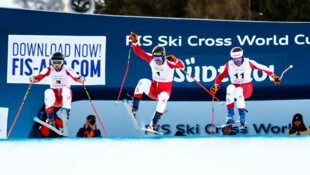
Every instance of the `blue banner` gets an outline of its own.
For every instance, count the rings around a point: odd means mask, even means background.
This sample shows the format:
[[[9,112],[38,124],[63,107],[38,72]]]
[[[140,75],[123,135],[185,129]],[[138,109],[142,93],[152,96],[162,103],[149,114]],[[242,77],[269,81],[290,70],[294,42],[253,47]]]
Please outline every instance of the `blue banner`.
[[[48,61],[53,51],[64,51],[68,65],[81,75],[86,76],[86,84],[94,100],[115,100],[120,88],[129,58],[130,58],[130,68],[124,86],[122,97],[126,97],[126,93],[132,94],[137,82],[142,78],[151,78],[151,73],[148,64],[133,53],[129,51],[130,47],[129,35],[132,30],[139,35],[139,43],[146,52],[151,52],[156,45],[164,46],[168,54],[173,54],[184,61],[186,66],[184,70],[208,89],[213,85],[215,78],[222,69],[224,64],[231,59],[229,54],[232,47],[239,46],[243,48],[245,56],[269,67],[279,76],[290,64],[295,67],[284,75],[283,80],[279,86],[274,86],[270,78],[260,71],[253,71],[254,92],[250,100],[272,100],[309,99],[310,73],[307,69],[309,64],[310,22],[261,22],[194,19],[158,18],[103,15],[90,15],[72,14],[0,8],[0,18],[3,24],[0,30],[1,43],[0,51],[2,67],[1,72],[1,92],[0,107],[9,107],[8,129],[12,124],[28,86],[27,81],[31,75],[49,65]],[[43,104],[43,94],[48,85],[35,85],[30,92],[12,134],[13,137],[28,137],[32,125],[31,116],[36,115]],[[175,75],[172,95],[170,101],[210,101],[211,97],[190,77],[186,76],[183,71],[177,70]],[[81,86],[73,86],[73,100],[87,100],[84,90]],[[228,77],[223,80],[222,87],[218,94],[218,99],[225,101],[225,89],[229,82]],[[96,41],[92,42],[91,37],[98,37]]]

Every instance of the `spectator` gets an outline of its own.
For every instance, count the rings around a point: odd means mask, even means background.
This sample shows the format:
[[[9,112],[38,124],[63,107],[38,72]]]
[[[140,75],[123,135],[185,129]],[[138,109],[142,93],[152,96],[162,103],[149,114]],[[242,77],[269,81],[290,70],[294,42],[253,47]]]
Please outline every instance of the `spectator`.
[[[185,131],[182,131],[178,130],[175,134],[174,136],[186,136],[185,133]]]
[[[222,128],[223,135],[235,135],[238,133],[236,132],[235,132],[231,126],[226,126]]]
[[[289,135],[294,135],[309,134],[309,130],[305,125],[303,120],[303,116],[299,113],[298,113],[294,115],[292,121],[292,126],[288,132],[286,133]]]
[[[96,119],[94,115],[88,115],[86,119],[86,122],[82,128],[80,128],[76,136],[77,137],[101,137],[101,133],[99,129],[97,128],[96,123]]]

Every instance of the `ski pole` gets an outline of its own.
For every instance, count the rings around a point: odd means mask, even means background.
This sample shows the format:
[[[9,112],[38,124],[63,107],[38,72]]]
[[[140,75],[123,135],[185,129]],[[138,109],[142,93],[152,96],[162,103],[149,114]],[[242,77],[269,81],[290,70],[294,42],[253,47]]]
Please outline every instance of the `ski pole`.
[[[212,115],[211,124],[211,129],[210,127],[211,137],[213,134],[214,120],[215,116],[214,111],[214,100],[215,96],[213,94],[212,99],[212,106],[211,104],[212,108],[212,112],[211,117]]]
[[[121,93],[126,79],[127,75],[130,65],[130,60],[131,50],[132,46],[131,46],[128,53],[128,58],[127,65],[123,78],[120,89],[118,95],[116,102],[116,106],[117,105],[120,98]]]
[[[23,99],[19,109],[15,117],[12,125],[9,130],[7,137],[9,138],[13,129],[18,118],[23,107],[29,92],[32,86],[32,83],[30,83],[26,92]]]
[[[202,88],[210,95],[213,97],[214,97],[214,99],[218,101],[218,103],[219,101],[221,105],[225,104],[221,101],[213,94],[206,88],[200,83],[192,76],[182,69],[180,69],[181,71],[185,73],[185,74],[191,78]]]
[[[83,86],[86,93],[93,109],[98,120],[104,132],[105,136],[108,136],[108,134],[99,116],[96,110],[92,101],[88,92],[84,83],[83,82]]]
[[[287,68],[281,73],[280,79],[281,81],[285,73],[289,70],[293,68],[293,65],[291,65]]]

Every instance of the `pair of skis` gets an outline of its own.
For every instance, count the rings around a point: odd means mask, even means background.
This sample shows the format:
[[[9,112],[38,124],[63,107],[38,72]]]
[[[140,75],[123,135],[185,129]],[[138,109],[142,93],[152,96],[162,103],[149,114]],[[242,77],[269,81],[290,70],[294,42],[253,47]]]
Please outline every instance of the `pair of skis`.
[[[122,102],[127,111],[128,112],[131,119],[133,125],[135,129],[140,130],[142,130],[153,133],[153,134],[162,135],[163,135],[163,133],[158,131],[155,131],[151,129],[147,128],[144,127],[144,124],[142,128],[139,127],[136,117],[133,115],[131,106],[132,106],[131,102],[129,100],[125,99],[123,99]]]
[[[63,124],[63,126],[62,131],[51,125],[43,121],[37,117],[38,116],[33,117],[34,121],[48,128],[58,134],[58,135],[68,137],[68,116],[67,109],[63,108],[61,108],[60,111],[62,118],[61,117]]]
[[[217,125],[216,128],[220,128],[221,129],[226,127],[229,126],[236,124],[240,124],[240,121],[238,120],[231,123],[227,123],[222,125]],[[246,128],[244,127],[238,127],[241,129],[242,128]]]

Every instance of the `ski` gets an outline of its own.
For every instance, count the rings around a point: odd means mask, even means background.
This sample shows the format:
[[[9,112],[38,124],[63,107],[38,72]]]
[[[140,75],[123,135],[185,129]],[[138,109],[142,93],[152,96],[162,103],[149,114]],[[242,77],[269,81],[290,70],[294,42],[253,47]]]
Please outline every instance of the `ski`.
[[[63,125],[63,136],[68,137],[68,113],[66,108],[61,108],[60,111],[62,117]]]
[[[48,124],[45,122],[41,120],[37,117],[33,117],[34,121],[50,129],[59,135],[63,136],[64,135],[63,132],[62,132],[53,126]]]
[[[160,135],[164,135],[164,133],[163,132],[155,131],[151,129],[147,128],[141,128],[141,130],[143,130],[147,132],[150,132],[154,134]]]
[[[223,128],[227,126],[231,126],[231,125],[240,123],[240,121],[238,120],[236,121],[235,121],[231,123],[220,125],[216,126],[216,128]]]
[[[130,103],[127,99],[123,99],[122,102],[128,113],[131,119],[133,125],[135,129],[139,130],[139,126],[135,116],[133,114],[131,110],[132,110],[131,107],[131,103],[130,105],[131,101]]]

